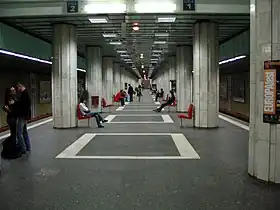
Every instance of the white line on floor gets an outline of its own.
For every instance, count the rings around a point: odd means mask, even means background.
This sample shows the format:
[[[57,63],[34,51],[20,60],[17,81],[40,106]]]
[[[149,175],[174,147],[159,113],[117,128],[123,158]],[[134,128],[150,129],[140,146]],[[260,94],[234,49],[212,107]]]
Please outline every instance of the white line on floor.
[[[165,136],[173,134],[174,133],[93,133],[98,136],[100,135],[101,136]]]
[[[188,157],[192,159],[200,159],[200,157],[192,146],[183,134],[171,134],[173,140],[181,156],[186,157]]]
[[[115,115],[109,115],[104,119],[108,120],[108,124],[109,123],[117,116]]]
[[[170,116],[168,115],[161,115],[163,119],[164,122],[167,123],[174,123],[174,122]]]
[[[243,129],[249,131],[249,126],[245,125],[234,120],[221,115],[219,115],[219,118],[230,123]]]
[[[116,116],[136,116],[134,117],[141,116],[145,117],[148,116],[157,116],[161,117],[161,115],[159,114],[119,114]]]
[[[52,117],[51,119],[47,119],[43,121],[36,123],[33,124],[28,126],[27,127],[28,130],[31,129],[35,128],[44,124],[48,123],[52,121]],[[0,140],[1,140],[10,136],[10,133],[5,134],[0,136]]]
[[[75,156],[91,141],[95,136],[95,134],[86,133],[77,140],[74,142],[58,155],[57,154],[56,158],[68,158],[70,156]]]
[[[147,110],[149,109],[145,110],[147,109],[143,110],[145,109],[124,109],[120,111],[133,112],[150,112],[154,110],[151,109]]]
[[[199,159],[199,158],[188,156],[66,156],[64,157],[56,157],[59,158],[76,159],[116,159],[123,160],[121,159],[132,160],[175,160],[192,159]]]
[[[109,122],[107,123],[114,124],[159,124],[170,123],[174,123],[174,122],[158,121],[116,121],[114,122]]]
[[[122,111],[125,107],[126,106],[121,106],[117,108],[116,111]]]

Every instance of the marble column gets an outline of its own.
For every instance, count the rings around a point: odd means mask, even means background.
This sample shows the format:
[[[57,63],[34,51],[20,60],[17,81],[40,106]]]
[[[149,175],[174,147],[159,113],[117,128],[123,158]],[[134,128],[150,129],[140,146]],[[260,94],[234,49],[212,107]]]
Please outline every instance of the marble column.
[[[169,88],[171,91],[171,85],[170,80],[176,80],[176,56],[173,56],[169,57]]]
[[[53,124],[53,128],[69,128],[76,127],[76,108],[78,103],[77,94],[77,46],[76,29],[74,25],[66,24],[54,24],[53,27],[53,40],[52,45],[53,47],[52,52],[53,56],[52,67],[52,102]]]
[[[99,96],[99,103],[98,108],[94,107],[90,107],[95,111],[101,112],[101,108],[102,88],[102,58],[101,47],[99,46],[88,46],[86,49],[87,69],[86,76],[86,80],[87,88],[89,95],[89,106],[92,106],[91,101],[91,96]]]
[[[103,87],[104,93],[105,91],[104,97],[107,103],[112,103],[113,89],[113,65],[114,57],[103,57],[103,70],[104,74],[103,83],[104,83]]]
[[[193,95],[195,110],[195,126],[203,128],[211,128],[218,127],[219,98],[219,51],[218,28],[218,24],[213,22],[205,21],[207,22],[199,22],[195,23],[194,27],[193,50],[193,67],[194,71],[193,76]]]
[[[125,74],[125,70],[124,66],[120,66],[120,89],[123,89],[124,90],[125,77],[124,72]]]
[[[264,108],[263,104],[264,90],[264,61],[269,60],[279,60],[280,56],[280,38],[279,34],[280,28],[280,1],[276,0],[251,0],[250,17],[251,17],[250,34],[250,119],[249,142],[249,156],[248,171],[250,175],[264,181],[276,183],[280,183],[280,141],[279,134],[280,132],[279,125],[273,124],[267,124],[263,123],[263,112]]]
[[[121,80],[120,75],[120,63],[118,62],[114,62],[113,71],[113,84],[114,88],[113,90],[113,94],[117,94],[117,92],[119,92],[121,88],[121,83],[120,85]]]
[[[176,68],[177,68],[176,82],[176,86],[177,92],[176,91],[177,107],[177,111],[180,112],[186,112],[188,107],[192,102],[192,58],[193,54],[192,51],[192,47],[188,46],[180,45],[182,46],[177,46],[177,54],[176,56],[177,60],[177,64]]]

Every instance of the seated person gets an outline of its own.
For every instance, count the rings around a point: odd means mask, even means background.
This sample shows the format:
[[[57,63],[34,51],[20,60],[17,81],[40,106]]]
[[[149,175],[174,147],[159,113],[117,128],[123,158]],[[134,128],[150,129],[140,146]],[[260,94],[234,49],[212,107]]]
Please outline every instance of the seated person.
[[[104,126],[100,124],[102,123],[107,122],[109,121],[107,120],[102,118],[102,116],[97,112],[93,112],[89,110],[85,103],[87,102],[83,99],[81,99],[79,105],[80,110],[82,115],[84,116],[95,117],[97,125],[98,125],[98,128],[103,128]]]
[[[171,89],[170,92],[170,96],[166,102],[161,104],[161,106],[154,110],[152,111],[161,112],[161,110],[165,107],[174,103],[175,101],[175,96],[173,91]]]

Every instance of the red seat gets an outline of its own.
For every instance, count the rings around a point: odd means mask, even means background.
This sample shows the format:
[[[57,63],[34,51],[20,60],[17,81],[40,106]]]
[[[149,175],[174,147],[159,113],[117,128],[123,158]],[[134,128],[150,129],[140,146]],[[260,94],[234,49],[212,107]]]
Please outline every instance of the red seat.
[[[87,116],[82,115],[79,104],[77,106],[77,120],[83,120],[88,119],[88,126],[90,126],[90,119],[93,117]],[[78,121],[77,124],[78,126]]]
[[[180,120],[180,125],[182,128],[182,120],[185,119],[192,119],[193,117],[193,111],[194,107],[193,104],[190,104],[188,108],[187,115],[183,114],[179,114],[178,117],[181,121]]]
[[[106,100],[103,98],[102,97],[101,104],[101,108],[110,108],[110,112],[111,110],[111,106],[112,108],[113,104],[107,104]]]

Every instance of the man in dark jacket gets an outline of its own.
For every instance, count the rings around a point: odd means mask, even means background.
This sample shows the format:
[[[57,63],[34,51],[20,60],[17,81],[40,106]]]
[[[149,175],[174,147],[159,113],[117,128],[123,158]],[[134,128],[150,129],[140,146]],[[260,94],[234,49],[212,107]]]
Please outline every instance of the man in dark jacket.
[[[17,122],[17,132],[18,142],[21,148],[22,152],[22,153],[26,153],[26,151],[30,151],[31,150],[30,145],[30,141],[27,130],[27,126],[26,121],[30,119],[31,111],[31,99],[28,92],[23,84],[19,83],[16,84],[16,89],[17,91],[20,95],[16,103],[16,111],[18,119]]]
[[[134,91],[131,85],[129,83],[128,86],[128,92],[130,100],[130,102],[133,102],[133,97]]]

